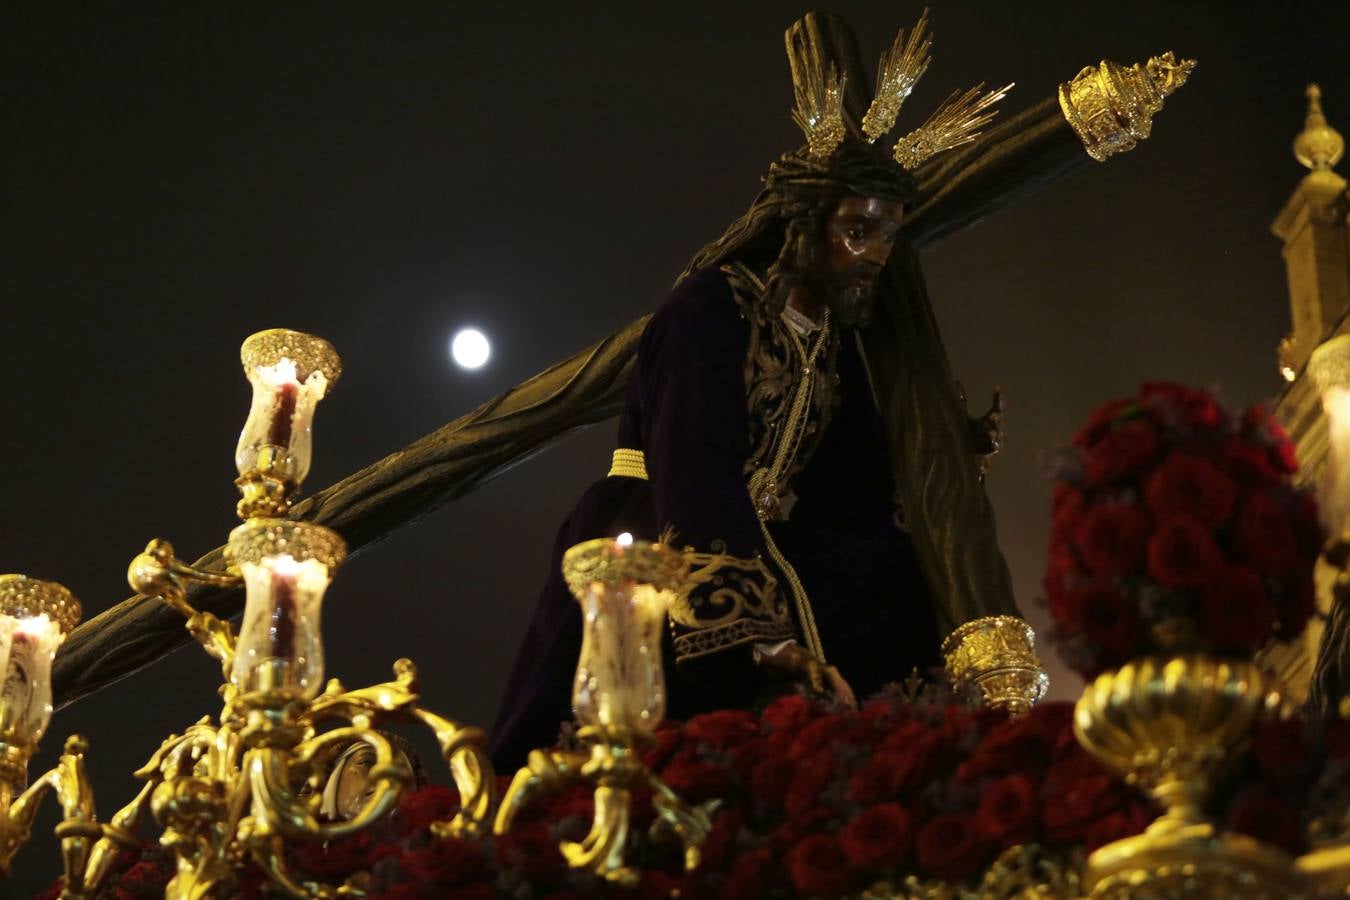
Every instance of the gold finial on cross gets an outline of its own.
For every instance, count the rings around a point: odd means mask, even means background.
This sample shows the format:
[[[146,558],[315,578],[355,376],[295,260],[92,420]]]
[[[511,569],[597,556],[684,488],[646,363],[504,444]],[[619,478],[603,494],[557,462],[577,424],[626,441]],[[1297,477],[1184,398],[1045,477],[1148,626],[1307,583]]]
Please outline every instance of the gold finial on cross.
[[[1319,85],[1312,83],[1307,86],[1308,109],[1304,129],[1294,140],[1293,147],[1295,155],[1299,162],[1314,172],[1329,170],[1341,160],[1344,149],[1344,141],[1339,132],[1329,126],[1321,106],[1321,91]]]

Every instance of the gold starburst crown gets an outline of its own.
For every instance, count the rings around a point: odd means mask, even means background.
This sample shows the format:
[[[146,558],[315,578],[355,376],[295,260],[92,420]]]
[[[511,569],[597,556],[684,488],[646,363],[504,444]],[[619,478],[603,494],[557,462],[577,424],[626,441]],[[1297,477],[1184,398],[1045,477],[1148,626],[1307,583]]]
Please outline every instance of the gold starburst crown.
[[[834,65],[806,72],[794,85],[796,104],[792,117],[806,135],[808,154],[819,161],[827,161],[844,141],[852,137],[874,144],[894,127],[900,109],[930,64],[932,39],[928,32],[928,9],[908,33],[902,28],[880,62],[875,96],[860,125],[852,123],[846,114],[844,100],[848,90],[847,80]],[[923,125],[899,138],[892,153],[897,164],[910,171],[934,155],[973,142],[997,113],[991,108],[1011,90],[1011,84],[984,93],[982,84],[968,90],[952,92]]]

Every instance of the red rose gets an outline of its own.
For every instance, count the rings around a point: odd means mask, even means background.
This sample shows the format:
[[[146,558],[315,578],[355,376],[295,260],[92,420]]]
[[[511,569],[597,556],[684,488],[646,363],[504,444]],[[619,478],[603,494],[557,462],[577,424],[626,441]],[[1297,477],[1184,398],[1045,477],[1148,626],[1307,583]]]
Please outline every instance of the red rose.
[[[1137,401],[1132,396],[1114,400],[1099,407],[1092,412],[1086,426],[1071,439],[1073,444],[1087,449],[1110,432],[1118,420],[1132,414],[1137,413]]]
[[[836,773],[836,763],[833,751],[827,748],[799,763],[785,794],[784,807],[789,815],[795,816],[815,806],[819,801],[820,795]]]
[[[759,720],[749,712],[741,710],[720,710],[695,716],[686,723],[684,733],[687,740],[705,742],[720,750],[741,744],[755,737],[759,731]]]
[[[418,831],[429,827],[432,822],[452,819],[458,811],[460,806],[458,794],[443,786],[437,785],[430,785],[404,795],[400,800],[398,812],[408,831]]]
[[[885,803],[866,810],[854,818],[840,833],[840,842],[851,863],[858,868],[885,870],[898,865],[908,851],[912,837],[912,824],[910,814],[897,803]]]
[[[1043,587],[1047,598],[1052,607],[1058,601],[1062,601],[1085,575],[1080,570],[1074,554],[1067,552],[1058,552],[1053,546],[1043,583]]]
[[[770,729],[775,731],[800,729],[806,725],[820,710],[806,698],[797,694],[789,694],[777,698],[767,706],[761,715],[761,721]]]
[[[1305,849],[1306,839],[1298,811],[1282,797],[1264,786],[1252,790],[1239,798],[1230,809],[1225,828],[1281,848],[1293,855],[1298,855]]]
[[[1052,770],[1042,789],[1041,821],[1049,840],[1057,844],[1076,844],[1085,842],[1089,831],[1099,819],[1118,809],[1117,785],[1113,778],[1103,773],[1067,777],[1067,773]]]
[[[772,854],[766,850],[755,850],[739,854],[726,881],[723,886],[721,896],[725,900],[758,900],[767,894],[768,876],[771,872]]]
[[[940,731],[916,721],[893,731],[876,747],[877,752],[887,754],[894,764],[893,778],[897,789],[917,788],[929,780],[949,750],[949,743]]]
[[[1226,522],[1233,513],[1238,490],[1232,480],[1208,460],[1180,452],[1172,452],[1149,478],[1145,488],[1145,495],[1150,509],[1160,521],[1175,516],[1188,516],[1211,528],[1216,528]]]
[[[1292,527],[1291,516],[1266,493],[1256,492],[1245,497],[1238,514],[1235,530],[1235,543],[1245,562],[1262,574],[1279,575],[1289,572],[1299,564],[1299,554]]]
[[[1272,460],[1282,473],[1293,474],[1299,470],[1296,450],[1288,434],[1275,417],[1271,416],[1265,407],[1259,404],[1251,407],[1244,412],[1241,424],[1243,433],[1249,435],[1269,446]]]
[[[991,775],[1008,775],[1031,770],[1040,770],[1050,763],[1051,751],[1061,729],[1061,720],[1067,720],[1072,714],[1072,708],[1067,704],[1046,703],[1037,706],[1027,715],[997,724],[987,731],[978,745],[958,769],[954,779],[957,783],[971,783],[980,778]]]
[[[1231,437],[1219,448],[1218,465],[1236,482],[1246,485],[1263,485],[1275,480],[1278,475],[1265,448],[1238,437]]]
[[[1035,786],[1025,775],[1015,774],[999,780],[985,790],[975,815],[975,826],[983,838],[997,845],[1005,847],[1029,841],[1033,836],[1036,825]]]
[[[642,752],[642,760],[651,770],[659,770],[679,747],[683,740],[683,729],[681,724],[667,720],[661,723],[653,735],[654,743]]]
[[[1075,541],[1081,532],[1088,505],[1082,491],[1069,489],[1062,497],[1056,499],[1052,516],[1051,537],[1052,547]]]
[[[1078,600],[1082,631],[1090,643],[1117,657],[1126,657],[1134,653],[1140,634],[1140,624],[1139,614],[1135,604],[1131,598],[1109,587],[1093,586],[1081,589]]]
[[[495,842],[499,861],[507,866],[520,868],[530,880],[546,882],[563,873],[566,863],[560,851],[558,841],[546,821],[537,820],[530,822],[517,822],[508,834],[496,836]]]
[[[848,864],[849,860],[839,840],[833,836],[820,834],[806,837],[786,855],[785,862],[793,884],[798,893],[805,895],[835,895],[850,891],[857,879]]]
[[[1209,391],[1197,390],[1175,382],[1157,381],[1144,383],[1140,388],[1141,405],[1168,427],[1179,427],[1194,431],[1214,431],[1224,423],[1224,413],[1213,395]]]
[[[1148,552],[1148,572],[1159,584],[1169,587],[1196,587],[1204,584],[1216,575],[1223,563],[1223,558],[1208,529],[1195,520],[1185,517],[1175,517],[1163,522],[1150,540]]]
[[[478,846],[457,838],[442,838],[430,841],[403,856],[403,868],[414,880],[423,884],[433,883],[440,887],[464,884],[478,878],[485,868],[485,860]]]
[[[686,800],[700,801],[722,796],[729,789],[733,774],[726,766],[701,760],[691,748],[685,748],[674,755],[661,772],[661,778],[669,787]]]
[[[879,803],[893,798],[900,789],[901,761],[890,751],[881,751],[874,754],[862,768],[850,777],[847,792],[849,799],[860,805],[866,806]]]
[[[726,867],[737,837],[744,823],[744,817],[737,809],[727,809],[718,813],[701,849],[699,868],[702,873],[723,871]]]
[[[750,788],[753,798],[771,809],[781,809],[788,789],[796,769],[796,765],[793,761],[781,756],[770,756],[757,763],[750,772]]]
[[[790,818],[770,834],[768,845],[771,849],[782,852],[796,846],[808,835],[822,830],[836,831],[838,826],[837,815],[833,810],[820,806]]]
[[[1130,575],[1140,568],[1146,554],[1150,529],[1150,521],[1145,511],[1138,505],[1113,503],[1094,507],[1086,514],[1078,544],[1079,551],[1084,561],[1094,574],[1108,578]]]
[[[1259,576],[1246,566],[1227,566],[1212,580],[1204,586],[1201,601],[1201,618],[1204,636],[1217,650],[1244,653],[1257,650],[1269,641],[1274,631],[1276,611]]]
[[[803,728],[789,746],[787,754],[790,758],[799,759],[813,754],[823,747],[834,744],[847,744],[856,743],[870,739],[875,734],[871,722],[851,715],[830,714],[820,718]]]
[[[1088,487],[1098,487],[1114,481],[1153,461],[1159,451],[1159,440],[1156,428],[1143,418],[1126,422],[1104,436],[1087,454],[1084,461],[1084,476]]]
[[[945,881],[958,881],[975,872],[981,867],[987,854],[986,849],[968,816],[954,813],[936,816],[925,824],[918,833],[916,841],[916,854],[920,868],[927,873]]]
[[[1153,817],[1143,803],[1128,803],[1122,808],[1097,819],[1088,825],[1084,839],[1084,849],[1089,852],[1109,843],[1143,832]]]

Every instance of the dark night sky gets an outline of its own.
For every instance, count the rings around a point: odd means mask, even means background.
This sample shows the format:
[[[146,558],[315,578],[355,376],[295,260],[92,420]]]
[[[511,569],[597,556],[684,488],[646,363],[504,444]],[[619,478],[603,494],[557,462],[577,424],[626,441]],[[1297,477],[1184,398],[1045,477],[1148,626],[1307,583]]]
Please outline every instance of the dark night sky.
[[[125,565],[150,537],[168,537],[188,560],[221,543],[234,523],[233,448],[249,402],[236,351],[246,334],[272,325],[314,331],[335,343],[346,373],[318,413],[311,492],[384,455],[652,309],[689,257],[747,205],[769,160],[797,143],[781,32],[803,9],[794,3],[696,3],[665,6],[362,4],[216,5],[215,10],[123,5],[8,4],[0,14],[0,247],[4,340],[0,360],[0,568],[64,582],[93,614],[126,597]],[[1009,405],[1007,442],[989,483],[1021,604],[1032,611],[1046,551],[1049,486],[1040,476],[1040,453],[1065,439],[1093,406],[1154,376],[1220,386],[1231,403],[1249,403],[1278,391],[1273,347],[1289,326],[1283,267],[1269,224],[1302,173],[1288,148],[1303,119],[1303,84],[1321,80],[1331,121],[1350,134],[1350,14],[1344,4],[943,2],[934,7],[935,63],[901,117],[912,128],[950,88],[981,80],[1018,82],[1004,109],[1023,109],[1102,56],[1129,64],[1168,49],[1200,59],[1199,69],[1156,119],[1153,138],[1130,154],[1087,168],[929,251],[925,269],[952,362],[977,407],[1001,383]],[[459,720],[487,725],[544,572],[554,530],[582,488],[605,472],[614,428],[607,424],[575,436],[349,563],[329,593],[324,619],[329,672],[354,686],[386,678],[390,661],[405,654],[421,664],[428,705]],[[218,665],[191,648],[55,717],[40,762],[51,763],[66,733],[85,733],[101,811],[107,817],[136,789],[130,774],[168,733],[217,708]],[[870,55],[918,16],[918,4],[843,2]],[[495,341],[488,369],[467,375],[448,364],[447,339],[460,324],[479,324]],[[11,891],[33,888],[59,865],[46,841],[20,855]],[[1078,687],[1061,677],[1054,693],[1071,698]]]

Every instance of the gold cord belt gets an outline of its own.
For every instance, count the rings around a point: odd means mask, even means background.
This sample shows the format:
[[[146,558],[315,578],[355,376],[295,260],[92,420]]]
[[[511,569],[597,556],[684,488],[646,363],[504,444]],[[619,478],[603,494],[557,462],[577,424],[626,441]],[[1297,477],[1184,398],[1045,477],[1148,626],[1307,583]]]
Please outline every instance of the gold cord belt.
[[[634,449],[619,448],[613,451],[612,464],[608,474],[610,476],[628,477],[643,480],[648,480],[643,451]]]

